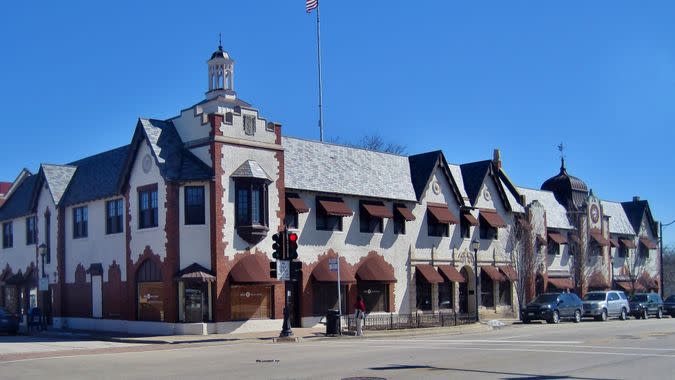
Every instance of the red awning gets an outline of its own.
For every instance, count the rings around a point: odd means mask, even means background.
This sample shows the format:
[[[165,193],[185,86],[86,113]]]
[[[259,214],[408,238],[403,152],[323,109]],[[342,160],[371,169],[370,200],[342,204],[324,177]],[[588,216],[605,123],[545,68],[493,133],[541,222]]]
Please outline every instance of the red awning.
[[[322,282],[328,282],[337,283],[337,272],[331,272],[329,262],[330,258],[335,260],[336,256],[326,256],[318,262],[312,273],[315,281]],[[356,283],[356,280],[352,272],[352,271],[346,263],[344,259],[339,260],[340,280],[341,284],[352,284]]]
[[[623,289],[628,292],[633,292],[633,288],[636,291],[645,291],[645,289],[641,284],[637,282],[635,283],[635,287],[629,282],[620,281],[615,283]]]
[[[566,237],[559,233],[555,232],[548,232],[548,238],[553,241],[557,244],[561,245],[562,244],[567,244],[567,240]]]
[[[196,263],[194,263],[179,272],[174,276],[174,280],[181,281],[188,281],[211,282],[215,282],[216,280],[215,274],[211,271]]]
[[[356,273],[358,280],[365,281],[372,281],[388,283],[392,283],[397,282],[394,273],[393,267],[384,261],[383,257],[377,255],[373,255],[366,259],[359,267]]]
[[[570,277],[552,278],[548,277],[548,283],[552,285],[561,290],[572,289],[574,288],[574,284],[571,278]]]
[[[590,286],[588,287],[609,289],[611,287],[609,282],[602,274],[602,273],[596,271],[589,277],[588,286]]]
[[[590,231],[590,234],[593,239],[598,245],[603,247],[608,246],[610,245],[609,241],[603,237],[602,233],[600,230],[594,229]]]
[[[479,224],[478,220],[470,213],[467,211],[463,211],[461,215],[462,219],[467,223],[472,226],[478,226]]]
[[[619,240],[616,238],[611,238],[609,239],[611,247],[615,248],[619,247]]]
[[[486,272],[487,275],[494,281],[499,281],[497,282],[505,281],[506,277],[501,273],[497,267],[493,266],[480,266],[481,270]]]
[[[430,283],[435,284],[444,282],[444,280],[439,273],[435,270],[433,266],[429,264],[419,264],[415,265],[416,273],[420,274]]]
[[[353,212],[345,202],[341,199],[339,200],[319,200],[320,205],[328,215],[335,216],[342,216],[340,217],[348,216],[352,216]]]
[[[309,211],[309,207],[307,205],[304,201],[304,200],[298,197],[290,197],[290,195],[287,199],[288,203],[294,208],[297,213],[305,213]]]
[[[506,223],[496,211],[496,210],[481,209],[479,214],[491,227],[495,228],[499,228],[506,227]]]
[[[393,213],[387,207],[382,204],[364,204],[362,205],[368,214],[375,218],[385,218],[389,219],[393,218]]]
[[[516,281],[518,280],[518,276],[517,272],[513,266],[509,265],[505,265],[503,266],[499,266],[499,268],[506,276],[510,281]]]
[[[620,244],[629,249],[634,249],[637,247],[633,239],[621,238],[619,238],[619,240]]]
[[[269,284],[278,283],[278,280],[270,277],[269,259],[262,255],[247,254],[235,264],[230,273],[233,283],[258,283]]]
[[[447,205],[443,204],[436,204],[428,203],[427,206],[428,211],[439,223],[448,224],[457,224],[457,220],[453,214],[449,210]]]
[[[413,221],[416,219],[415,217],[409,209],[405,206],[396,206],[395,208],[398,213],[407,221]]]
[[[536,238],[537,242],[541,245],[547,245],[548,242],[547,239],[538,234],[537,233]]]
[[[450,281],[453,282],[463,283],[467,281],[466,280],[457,270],[454,266],[450,265],[439,265],[438,267],[440,272]]]
[[[657,244],[650,239],[650,238],[643,236],[642,235],[639,239],[641,244],[643,244],[647,249],[652,250],[653,250],[658,248]]]

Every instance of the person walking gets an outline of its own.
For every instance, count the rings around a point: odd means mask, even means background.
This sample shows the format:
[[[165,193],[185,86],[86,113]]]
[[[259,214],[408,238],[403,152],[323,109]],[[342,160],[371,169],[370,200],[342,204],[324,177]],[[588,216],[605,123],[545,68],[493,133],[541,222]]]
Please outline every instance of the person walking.
[[[354,305],[355,312],[356,332],[356,336],[363,336],[362,328],[363,326],[363,322],[365,318],[365,303],[362,297],[359,295]]]

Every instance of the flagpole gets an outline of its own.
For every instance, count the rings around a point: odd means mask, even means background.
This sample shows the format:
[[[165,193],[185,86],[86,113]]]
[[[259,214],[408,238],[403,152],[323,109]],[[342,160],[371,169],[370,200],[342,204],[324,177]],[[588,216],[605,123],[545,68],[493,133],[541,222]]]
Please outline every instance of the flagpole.
[[[317,18],[317,52],[318,68],[318,72],[319,100],[319,119],[320,141],[324,142],[323,141],[323,111],[322,104],[323,106],[322,95],[322,80],[321,57],[320,32],[320,4],[321,3],[317,2],[316,12]]]

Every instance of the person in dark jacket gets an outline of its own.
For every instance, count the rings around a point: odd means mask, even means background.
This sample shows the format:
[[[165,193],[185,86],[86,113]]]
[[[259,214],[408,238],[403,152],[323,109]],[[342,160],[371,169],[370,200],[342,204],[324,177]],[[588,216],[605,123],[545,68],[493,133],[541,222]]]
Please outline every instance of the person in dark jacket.
[[[355,312],[354,318],[355,316],[356,328],[356,336],[363,336],[362,328],[365,315],[365,311],[366,309],[364,300],[361,296],[357,296],[356,304],[355,302],[354,306]]]

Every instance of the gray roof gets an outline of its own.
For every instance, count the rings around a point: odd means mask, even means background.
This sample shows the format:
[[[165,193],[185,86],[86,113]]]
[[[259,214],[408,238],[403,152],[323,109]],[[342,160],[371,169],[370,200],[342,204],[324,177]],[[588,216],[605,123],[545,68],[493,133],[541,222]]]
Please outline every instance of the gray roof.
[[[622,203],[601,200],[602,210],[603,208],[603,214],[610,217],[609,222],[609,231],[613,234],[624,234],[635,235],[635,232],[621,204]]]
[[[281,143],[285,149],[285,186],[290,189],[380,198],[396,200],[416,201],[416,195],[413,187],[408,159],[407,157],[326,143],[303,140],[294,138],[284,137]]]
[[[453,164],[448,164],[449,171],[453,177],[461,195],[466,204],[469,199],[466,190],[464,186],[464,182],[460,166]]]
[[[162,175],[165,179],[177,181],[198,180],[207,180],[213,178],[213,173],[212,169],[184,147],[181,139],[172,122],[152,119],[140,119],[140,124],[150,144],[152,151]]]
[[[231,177],[248,178],[265,179],[263,180],[271,181],[270,177],[264,170],[259,163],[253,160],[247,160],[232,173]]]
[[[77,168],[74,166],[62,165],[41,164],[41,170],[47,183],[55,205],[59,205],[62,197],[67,189],[70,182]]]
[[[0,208],[0,220],[10,220],[33,213],[33,195],[37,182],[38,174],[27,176],[12,193],[6,201]]]
[[[520,213],[524,213],[525,211],[524,207],[522,206],[516,198],[516,196],[509,188],[505,182],[501,177],[499,180],[502,187],[506,195],[507,201],[509,203],[510,209],[514,212]]]
[[[94,200],[111,197],[119,193],[117,185],[119,177],[124,167],[125,159],[129,151],[129,145],[128,145],[73,162],[70,165],[77,167],[67,191],[63,197],[62,202],[63,206],[68,206]]]
[[[542,204],[546,212],[547,227],[551,228],[566,229],[573,229],[569,222],[565,208],[557,201],[553,193],[549,191],[531,189],[518,187],[517,190],[526,197],[526,202],[528,205],[535,200]]]

